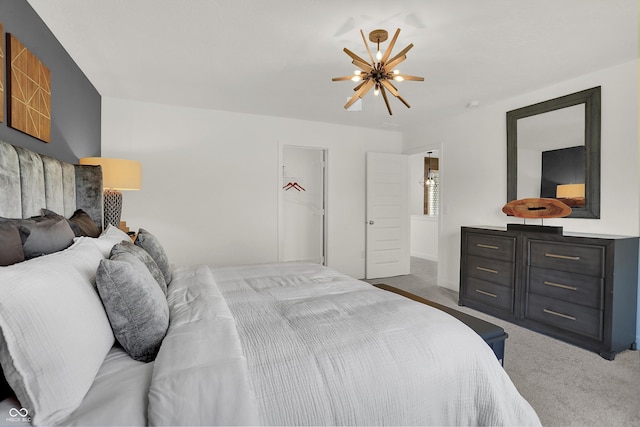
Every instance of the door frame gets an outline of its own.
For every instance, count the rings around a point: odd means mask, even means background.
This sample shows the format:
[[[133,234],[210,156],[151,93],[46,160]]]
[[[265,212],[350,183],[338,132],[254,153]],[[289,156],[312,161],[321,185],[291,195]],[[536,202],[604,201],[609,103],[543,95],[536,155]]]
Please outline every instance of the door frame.
[[[328,212],[328,159],[329,155],[328,148],[324,147],[297,145],[278,142],[278,148],[277,189],[277,250],[278,254],[277,258],[279,262],[283,262],[284,242],[284,222],[283,218],[284,200],[282,189],[283,184],[284,154],[284,148],[306,149],[322,151],[324,160],[323,177],[323,208],[324,212],[322,224],[323,229],[322,232],[323,246],[322,244],[323,258],[322,265],[328,265],[328,228],[327,224]]]

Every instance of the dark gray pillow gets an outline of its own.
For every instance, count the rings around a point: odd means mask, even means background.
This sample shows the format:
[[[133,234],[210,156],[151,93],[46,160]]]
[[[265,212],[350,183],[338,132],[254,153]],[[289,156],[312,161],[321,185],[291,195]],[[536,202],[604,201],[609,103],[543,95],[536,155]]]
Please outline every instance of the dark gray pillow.
[[[81,209],[77,209],[74,213],[67,221],[68,222],[76,237],[85,236],[96,238],[100,235],[100,231],[98,227],[91,217],[86,212]],[[45,208],[41,209],[42,217],[34,217],[31,219],[39,220],[39,218],[54,218],[59,219],[65,217],[55,212]]]
[[[140,247],[135,245],[130,241],[122,241],[121,243],[114,245],[109,256],[113,256],[120,253],[129,253],[137,257],[141,261],[142,261],[155,279],[165,295],[167,294],[167,285],[162,272],[150,254]]]
[[[90,216],[86,212],[81,209],[77,209],[74,213],[69,219],[70,224],[72,225],[72,230],[75,226],[74,232],[76,233],[76,236],[86,236],[96,238],[101,234],[99,228]]]
[[[27,229],[30,233],[23,245],[24,254],[26,259],[30,259],[36,257],[63,250],[70,246],[73,242],[75,235],[65,219],[48,219],[39,222],[27,220],[22,220],[21,226]]]
[[[166,284],[169,285],[172,279],[170,267],[167,255],[157,238],[153,235],[144,229],[140,228],[134,243],[149,253],[156,263],[162,272],[164,276]]]
[[[15,223],[0,223],[0,266],[8,266],[25,260],[23,248],[23,242],[19,228]]]
[[[169,311],[166,298],[146,266],[137,258],[133,255],[128,253],[119,253],[108,259],[102,259],[97,271],[96,284],[115,337],[129,355],[136,360],[146,362],[154,360],[167,330],[169,322]]]
[[[24,259],[29,259],[63,250],[70,246],[73,242],[75,235],[68,223],[63,217],[52,217],[39,216],[27,219],[12,219],[0,217],[0,224],[10,228],[12,224],[18,229],[22,245]]]

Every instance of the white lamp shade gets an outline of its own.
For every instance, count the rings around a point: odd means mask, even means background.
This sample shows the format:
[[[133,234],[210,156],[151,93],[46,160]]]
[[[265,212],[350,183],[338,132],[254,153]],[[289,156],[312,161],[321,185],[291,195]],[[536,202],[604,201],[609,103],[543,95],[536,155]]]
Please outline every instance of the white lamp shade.
[[[86,157],[79,160],[81,165],[98,165],[102,167],[103,181],[103,189],[126,190],[137,190],[141,189],[142,183],[142,167],[140,162],[126,159],[95,157]]]

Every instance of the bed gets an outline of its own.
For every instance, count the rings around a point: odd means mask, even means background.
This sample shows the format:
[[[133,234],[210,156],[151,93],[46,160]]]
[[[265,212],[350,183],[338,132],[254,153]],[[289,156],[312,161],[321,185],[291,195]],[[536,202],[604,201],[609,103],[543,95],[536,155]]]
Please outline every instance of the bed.
[[[142,228],[135,242],[115,227],[102,228],[101,178],[99,169],[65,164],[0,141],[0,218],[36,222],[42,217],[70,224],[79,209],[95,222],[94,236],[76,231],[68,246],[0,267],[0,361],[9,389],[0,404],[0,420],[7,424],[72,425],[541,425],[535,412],[517,390],[487,344],[468,327],[446,313],[359,281],[326,267],[311,263],[277,263],[222,267],[207,265],[171,266],[157,237]],[[24,243],[43,230],[35,228]]]

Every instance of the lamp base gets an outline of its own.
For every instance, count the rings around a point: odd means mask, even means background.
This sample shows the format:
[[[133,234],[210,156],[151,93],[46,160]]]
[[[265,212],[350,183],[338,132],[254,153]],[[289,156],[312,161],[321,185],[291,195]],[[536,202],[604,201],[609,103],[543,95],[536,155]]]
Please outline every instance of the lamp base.
[[[119,227],[120,223],[122,207],[122,194],[119,190],[106,189],[103,191],[104,201],[104,217],[105,227],[109,224],[115,227]]]

